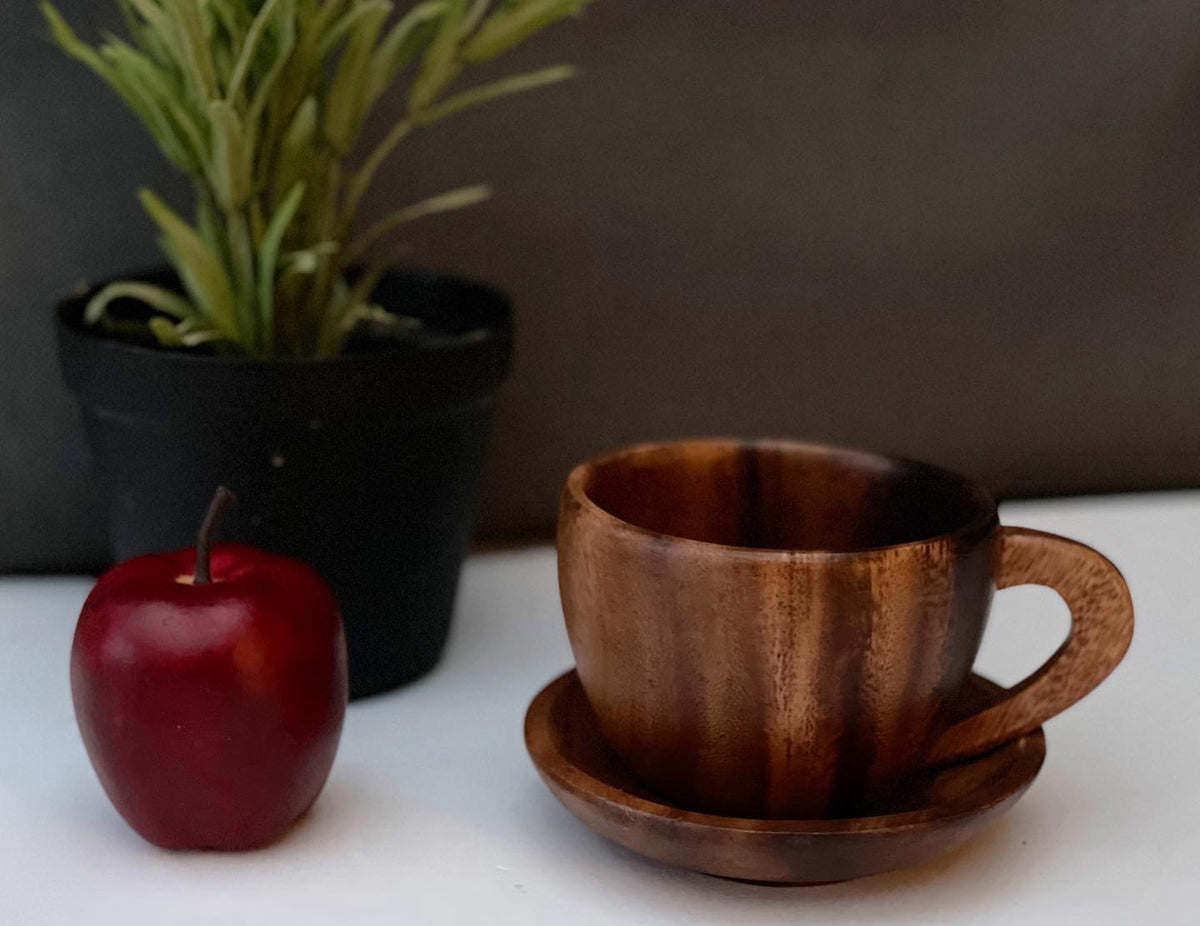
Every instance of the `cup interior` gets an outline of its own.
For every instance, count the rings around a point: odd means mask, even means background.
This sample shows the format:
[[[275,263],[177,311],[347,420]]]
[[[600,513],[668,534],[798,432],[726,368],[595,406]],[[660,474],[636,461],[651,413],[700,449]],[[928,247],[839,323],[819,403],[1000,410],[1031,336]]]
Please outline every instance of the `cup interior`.
[[[786,442],[695,441],[636,447],[585,465],[574,472],[569,486],[611,516],[646,531],[677,538],[736,547],[771,550],[854,552],[909,543],[988,527],[996,518],[995,504],[987,492],[970,480],[929,464],[830,447]]]

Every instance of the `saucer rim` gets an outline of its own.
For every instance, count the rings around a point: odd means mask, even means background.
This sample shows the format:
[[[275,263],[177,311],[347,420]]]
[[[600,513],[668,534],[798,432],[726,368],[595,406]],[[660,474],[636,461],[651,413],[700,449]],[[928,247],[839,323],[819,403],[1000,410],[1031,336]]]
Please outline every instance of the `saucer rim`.
[[[759,819],[705,813],[638,796],[599,779],[571,762],[554,744],[550,731],[551,709],[571,684],[581,685],[574,666],[545,685],[533,699],[526,710],[524,729],[526,748],[539,774],[552,780],[570,794],[599,806],[615,806],[677,826],[691,826],[730,833],[816,837],[851,837],[857,835],[912,833],[939,829],[960,820],[977,817],[1020,797],[1039,775],[1046,757],[1046,738],[1042,727],[983,755],[1009,750],[1022,753],[1014,769],[1002,780],[1004,787],[988,793],[986,801],[939,814],[936,806],[888,814],[820,819]],[[976,672],[971,677],[1001,692],[1005,689]],[[982,759],[982,754],[955,764],[967,765]]]

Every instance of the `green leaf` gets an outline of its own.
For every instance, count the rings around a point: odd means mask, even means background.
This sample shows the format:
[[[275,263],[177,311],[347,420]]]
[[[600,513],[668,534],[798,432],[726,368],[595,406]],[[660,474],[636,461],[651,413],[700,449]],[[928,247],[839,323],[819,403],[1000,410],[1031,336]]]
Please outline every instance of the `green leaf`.
[[[343,335],[347,335],[363,321],[367,321],[397,329],[411,331],[420,330],[423,326],[422,320],[409,316],[401,316],[388,311],[377,304],[359,303],[348,310],[339,323],[340,330]]]
[[[563,65],[501,79],[491,83],[465,91],[450,98],[430,110],[426,115],[424,121],[431,122],[444,118],[480,104],[513,94],[541,87],[572,78],[576,72],[574,67]]]
[[[230,49],[224,41],[214,41],[212,48],[212,54],[214,65],[219,81],[226,81],[233,67],[233,60]]]
[[[153,29],[148,27],[146,21],[138,11],[133,0],[117,0],[127,31],[136,44],[145,51],[154,53],[157,58],[161,58],[165,48]]]
[[[375,290],[387,269],[393,262],[399,251],[395,249],[390,253],[382,256],[373,261],[358,278],[353,286],[349,291],[342,305],[344,313],[352,311],[357,307],[367,302]],[[335,330],[335,337],[343,337],[346,330],[344,325],[338,324]]]
[[[284,136],[284,150],[290,149],[298,154],[311,148],[315,138],[317,126],[318,106],[317,99],[313,96],[308,96],[298,108],[295,115]]]
[[[364,115],[372,54],[376,41],[391,10],[391,4],[385,0],[366,0],[363,5],[368,8],[358,20],[343,51],[330,87],[325,112],[325,136],[337,152],[345,153],[350,150],[359,130]]]
[[[116,89],[120,89],[115,82],[112,69],[103,59],[96,50],[79,39],[69,25],[49,2],[43,2],[40,8],[50,28],[53,40],[67,55],[84,64],[100,77]]]
[[[435,0],[417,4],[390,29],[375,51],[370,67],[370,98],[376,98],[432,40],[447,6],[444,0]]]
[[[191,173],[201,172],[208,161],[208,147],[197,121],[179,101],[171,84],[171,79],[161,67],[144,54],[116,38],[111,38],[101,50],[102,56],[112,67],[118,91],[139,116],[170,161],[184,171]]]
[[[358,238],[346,248],[343,259],[344,265],[353,265],[380,239],[403,225],[431,215],[472,206],[485,200],[492,195],[491,189],[484,185],[475,185],[440,194],[421,201],[399,210],[373,224]]]
[[[144,189],[139,192],[139,198],[147,212],[163,232],[165,248],[172,260],[185,288],[198,308],[220,330],[233,341],[239,341],[234,298],[229,276],[221,262],[195,231],[151,191]]]
[[[457,60],[457,53],[462,36],[462,29],[467,12],[467,0],[448,0],[439,28],[425,55],[422,66],[410,93],[408,104],[410,116],[416,117],[427,109],[458,74],[461,68]]]
[[[264,335],[258,324],[259,319],[255,309],[256,292],[255,281],[255,254],[247,217],[242,211],[226,215],[225,226],[229,247],[232,287],[238,329],[240,333],[239,342],[250,356],[260,356]]]
[[[164,0],[166,13],[176,25],[179,33],[181,61],[197,98],[206,102],[219,97],[216,76],[199,0]]]
[[[491,5],[491,0],[474,0],[464,21],[462,31],[465,36],[475,31],[481,21]]]
[[[318,105],[315,97],[309,96],[298,108],[279,145],[272,185],[277,201],[298,182],[308,182],[312,180],[314,166],[313,150],[318,120]]]
[[[209,121],[212,129],[212,151],[209,178],[219,206],[227,212],[241,210],[250,194],[251,182],[252,154],[248,147],[240,119],[232,106],[224,100],[217,100],[208,104]]]
[[[344,234],[352,225],[362,200],[383,163],[399,144],[415,128],[411,122],[404,120],[395,125],[376,146],[353,176],[348,186],[339,220],[339,227]]]
[[[314,353],[317,358],[336,356],[340,350],[339,329],[340,323],[348,308],[347,302],[349,288],[344,279],[338,276],[332,283],[330,290],[330,297],[323,307],[323,312],[318,326]]]
[[[302,16],[302,21],[311,26],[310,33],[319,41],[332,27],[337,20],[344,12],[351,0],[324,0],[310,17]]]
[[[184,298],[162,287],[139,281],[116,281],[105,286],[91,298],[85,308],[83,317],[86,324],[93,325],[101,321],[111,303],[119,298],[129,298],[137,300],[163,313],[182,320],[194,317],[197,313],[195,307]]]
[[[208,160],[208,150],[203,129],[209,128],[202,118],[184,108],[173,96],[165,95],[159,99],[169,122],[176,130],[182,146],[186,149],[189,166],[184,171],[194,174],[201,174],[206,167]]]
[[[224,33],[229,44],[229,49],[235,58],[240,55],[248,29],[246,23],[248,12],[247,8],[241,0],[209,0],[208,6]],[[232,68],[227,74],[227,79],[232,73]]]
[[[464,44],[461,54],[463,60],[470,63],[482,63],[490,60],[532,37],[557,21],[568,16],[578,15],[591,0],[525,0],[525,2],[506,4],[487,19],[471,39]]]
[[[173,72],[181,72],[183,56],[175,24],[167,17],[160,5],[153,0],[121,0],[122,4],[129,10],[128,19],[138,18],[141,23],[140,28],[130,30],[142,51],[153,59],[160,67],[168,68]]]
[[[198,233],[209,249],[224,263],[226,259],[226,240],[224,231],[217,216],[210,197],[205,191],[201,191],[197,201],[195,226]]]
[[[128,5],[150,28],[154,33],[166,37],[175,35],[170,20],[160,5],[153,0],[124,0]]]
[[[273,348],[275,282],[278,254],[283,238],[299,207],[304,195],[304,183],[297,183],[291,190],[268,224],[258,255],[258,299],[261,324],[265,337],[264,349],[269,353]]]
[[[294,0],[283,0],[277,23],[276,36],[277,54],[268,72],[258,82],[250,109],[247,115],[247,123],[252,132],[257,132],[258,124],[270,101],[278,78],[288,64],[296,44],[296,21]]]
[[[147,325],[160,344],[169,348],[190,347],[213,341],[226,340],[221,333],[211,328],[197,328],[190,319],[173,325],[168,319],[157,316],[148,320]]]
[[[255,17],[247,33],[245,42],[231,76],[226,92],[225,99],[231,104],[236,102],[242,90],[258,51],[259,44],[267,28],[281,5],[281,0],[266,0]]]
[[[318,51],[321,58],[329,58],[346,40],[363,19],[374,14],[379,6],[378,0],[357,0],[347,12],[343,14],[321,38]]]
[[[181,335],[181,340],[184,346],[191,347],[210,342],[227,340],[219,331],[211,328],[188,333]]]
[[[280,254],[279,265],[282,269],[280,278],[296,275],[310,275],[316,272],[321,262],[340,250],[339,244],[334,241],[325,241],[309,247]]]
[[[267,114],[269,131],[273,134],[283,131],[293,118],[296,109],[307,96],[317,94],[324,96],[328,85],[328,68],[317,52],[321,36],[325,27],[321,25],[333,9],[344,5],[344,0],[327,0],[314,8],[311,0],[297,0],[290,19],[290,25],[294,31],[294,37],[289,55],[266,103],[265,110]]]
[[[161,316],[154,316],[148,320],[148,328],[162,345],[168,347],[177,347],[182,346],[182,338],[175,326],[167,319]]]
[[[127,44],[113,42],[100,49],[101,59],[109,66],[109,83],[136,114],[168,160],[180,169],[189,172],[197,170],[197,154],[181,136],[169,117],[159,97],[164,91],[161,75]]]
[[[139,16],[129,0],[116,0],[127,30],[131,35],[140,40],[140,36],[145,24]]]

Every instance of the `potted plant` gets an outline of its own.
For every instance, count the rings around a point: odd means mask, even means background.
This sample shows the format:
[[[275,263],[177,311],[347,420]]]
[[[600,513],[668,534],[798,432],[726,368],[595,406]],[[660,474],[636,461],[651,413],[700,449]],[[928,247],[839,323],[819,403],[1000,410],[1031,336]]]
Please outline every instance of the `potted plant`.
[[[475,498],[496,391],[507,373],[511,344],[510,309],[503,295],[466,281],[392,269],[394,233],[423,216],[476,203],[489,193],[472,185],[407,206],[362,230],[354,221],[375,177],[406,136],[481,103],[566,79],[572,71],[560,66],[460,89],[459,77],[587,5],[581,0],[427,0],[395,15],[390,0],[119,0],[129,38],[107,36],[98,47],[83,42],[49,3],[42,8],[56,44],[106,81],[141,119],[169,161],[192,178],[196,198],[190,221],[146,189],[140,199],[157,228],[169,268],[117,279],[63,301],[56,316],[64,378],[79,398],[106,503],[110,537],[116,558],[189,545],[195,518],[216,484],[231,485],[243,502],[229,529],[233,538],[307,561],[327,576],[339,599],[347,630],[353,696],[394,688],[432,668],[446,640],[459,569],[469,541]],[[398,82],[407,82],[407,113],[369,150],[359,151],[360,129],[383,93]]]

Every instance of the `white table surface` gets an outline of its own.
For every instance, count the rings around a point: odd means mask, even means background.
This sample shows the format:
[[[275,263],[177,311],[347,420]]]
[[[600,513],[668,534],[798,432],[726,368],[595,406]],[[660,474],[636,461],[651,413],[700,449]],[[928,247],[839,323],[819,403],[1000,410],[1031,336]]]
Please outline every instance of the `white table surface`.
[[[158,924],[697,923],[1198,924],[1200,916],[1200,492],[1007,504],[1002,520],[1066,534],[1099,547],[1124,570],[1133,592],[1139,622],[1131,652],[1113,677],[1081,704],[1049,723],[1047,764],[1022,803],[973,842],[950,856],[912,870],[824,888],[756,887],[666,868],[599,839],[574,819],[545,791],[526,756],[521,735],[524,708],[540,686],[572,664],[557,601],[553,553],[549,548],[477,555],[467,565],[449,652],[434,673],[403,691],[352,705],[331,780],[310,816],[279,844],[250,854],[164,853],[139,840],[113,812],[92,772],[74,725],[66,663],[74,621],[91,581],[83,578],[0,578],[0,924]],[[1068,625],[1064,606],[1046,589],[1022,588],[999,593],[978,667],[1004,684],[1015,681],[1053,650]]]

